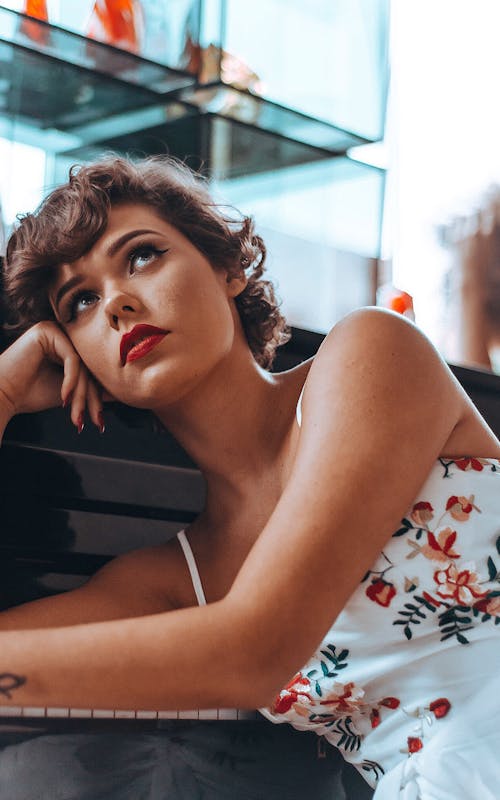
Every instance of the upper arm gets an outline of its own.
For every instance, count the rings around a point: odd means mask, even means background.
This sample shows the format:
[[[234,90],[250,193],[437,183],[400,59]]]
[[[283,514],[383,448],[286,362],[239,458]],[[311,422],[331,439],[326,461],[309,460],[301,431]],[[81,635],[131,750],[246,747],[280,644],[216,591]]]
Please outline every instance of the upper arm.
[[[173,607],[167,594],[169,583],[168,558],[165,553],[165,546],[161,545],[132,551],[116,557],[97,572],[82,586],[69,591],[16,606],[0,613],[0,630],[14,630],[48,628],[140,616],[167,611]]]
[[[309,372],[303,397],[301,434],[291,477],[269,521],[239,573],[230,595],[246,623],[246,630],[255,631],[254,654],[261,657],[274,690],[308,659],[409,507],[461,415],[461,398],[451,374],[428,340],[413,325],[395,314],[366,308],[352,314],[335,327],[322,346]]]

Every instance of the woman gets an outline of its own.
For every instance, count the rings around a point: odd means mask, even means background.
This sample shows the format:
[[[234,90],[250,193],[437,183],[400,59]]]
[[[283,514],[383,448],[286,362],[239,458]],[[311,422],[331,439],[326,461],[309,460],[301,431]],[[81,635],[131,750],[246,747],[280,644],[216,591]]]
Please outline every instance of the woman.
[[[411,322],[379,309],[358,309],[335,326],[313,359],[279,375],[266,371],[285,332],[270,286],[261,280],[265,250],[249,219],[231,220],[212,201],[201,181],[168,159],[133,163],[113,158],[72,172],[69,183],[50,194],[36,214],[26,216],[8,244],[5,275],[7,294],[21,335],[0,358],[0,411],[4,427],[13,414],[68,404],[73,424],[81,431],[85,413],[103,431],[103,399],[112,398],[152,412],[193,457],[207,479],[207,501],[202,515],[176,540],[119,557],[78,590],[6,611],[0,618],[1,670],[13,676],[4,701],[16,704],[128,708],[257,707],[270,719],[325,734],[377,789],[376,798],[494,797],[497,783],[493,775],[499,739],[492,712],[499,696],[494,656],[498,653],[497,539],[500,522],[500,444],[426,338]]]

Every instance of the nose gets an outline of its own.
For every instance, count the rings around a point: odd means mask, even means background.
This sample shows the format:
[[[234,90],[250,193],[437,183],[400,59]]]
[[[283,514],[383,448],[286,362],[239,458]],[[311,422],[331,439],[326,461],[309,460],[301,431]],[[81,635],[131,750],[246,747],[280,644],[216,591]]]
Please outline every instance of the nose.
[[[109,323],[114,330],[119,330],[120,324],[131,318],[135,318],[142,309],[142,305],[139,299],[127,293],[120,291],[115,291],[105,302],[105,312],[108,319]]]

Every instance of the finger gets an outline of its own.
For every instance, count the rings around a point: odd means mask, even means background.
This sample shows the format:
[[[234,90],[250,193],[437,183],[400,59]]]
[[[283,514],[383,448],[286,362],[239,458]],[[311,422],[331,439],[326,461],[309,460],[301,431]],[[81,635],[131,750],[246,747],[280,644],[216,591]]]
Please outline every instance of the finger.
[[[71,407],[71,419],[74,425],[77,427],[78,433],[82,432],[84,425],[84,420],[88,387],[88,372],[80,361],[80,368],[77,382],[72,394]]]
[[[103,413],[103,402],[101,396],[101,392],[93,378],[89,376],[87,391],[87,407],[91,420],[99,429],[101,433],[104,433],[105,425]]]

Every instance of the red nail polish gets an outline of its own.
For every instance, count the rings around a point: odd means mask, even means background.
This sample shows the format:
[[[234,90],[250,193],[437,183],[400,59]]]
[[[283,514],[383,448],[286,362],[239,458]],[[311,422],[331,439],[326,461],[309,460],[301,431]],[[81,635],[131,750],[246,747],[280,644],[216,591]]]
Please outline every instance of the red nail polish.
[[[78,431],[78,435],[79,433],[80,435],[83,430],[84,426],[84,416],[83,412],[81,412],[78,418],[77,425]]]
[[[105,431],[105,424],[103,414],[102,412],[99,412],[98,416],[99,424],[99,430],[102,435]]]
[[[72,400],[73,392],[72,390],[66,397],[62,404],[62,408],[66,408],[71,401]]]

